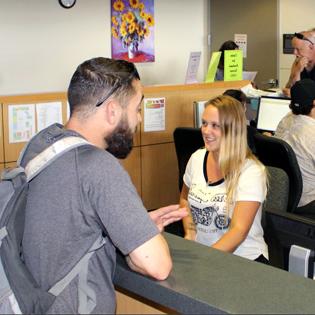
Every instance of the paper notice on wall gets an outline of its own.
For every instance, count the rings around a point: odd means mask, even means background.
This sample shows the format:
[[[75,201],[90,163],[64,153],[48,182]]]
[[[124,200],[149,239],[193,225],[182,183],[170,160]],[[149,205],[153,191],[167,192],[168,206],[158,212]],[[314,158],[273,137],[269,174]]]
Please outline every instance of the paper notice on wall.
[[[234,34],[234,41],[239,47],[239,49],[243,51],[243,57],[246,58],[247,56],[247,34]]]
[[[157,131],[164,131],[165,129],[165,98],[146,98],[148,99],[144,99],[144,132]]]
[[[197,83],[197,74],[200,61],[201,53],[202,52],[191,52],[188,64],[188,68],[187,69],[185,83],[188,84],[193,83]]]
[[[40,103],[36,104],[37,128],[38,132],[54,123],[58,123],[62,124],[62,103],[60,102],[51,102],[47,103]]]
[[[13,143],[26,142],[30,140],[33,135],[34,137],[35,131],[35,104],[21,104],[19,105],[8,105],[9,119],[9,143]]]

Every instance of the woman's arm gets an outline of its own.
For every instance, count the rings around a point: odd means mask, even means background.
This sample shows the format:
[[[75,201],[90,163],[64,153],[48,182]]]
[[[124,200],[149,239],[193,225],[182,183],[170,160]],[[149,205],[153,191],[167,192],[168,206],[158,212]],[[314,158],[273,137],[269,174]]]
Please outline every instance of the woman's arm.
[[[254,220],[256,214],[260,206],[260,202],[252,201],[238,201],[235,206],[229,230],[211,247],[227,252],[234,252],[237,248],[246,238]]]
[[[188,215],[187,216],[183,218],[183,225],[185,234],[184,238],[190,240],[195,240],[196,236],[196,227],[194,222],[193,221],[191,210],[190,210],[188,202],[188,193],[189,189],[184,183],[182,189],[180,196],[180,203],[179,203],[181,208],[185,207],[188,211]]]

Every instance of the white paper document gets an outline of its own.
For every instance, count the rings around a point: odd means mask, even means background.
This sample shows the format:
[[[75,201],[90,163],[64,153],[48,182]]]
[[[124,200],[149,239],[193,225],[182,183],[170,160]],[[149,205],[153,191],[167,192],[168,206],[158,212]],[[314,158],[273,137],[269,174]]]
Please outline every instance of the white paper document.
[[[50,102],[48,103],[40,103],[36,104],[37,126],[37,130],[38,132],[54,123],[58,123],[62,124],[62,103],[60,102]]]
[[[186,76],[185,82],[186,84],[193,83],[197,83],[197,74],[200,61],[201,53],[202,52],[191,52],[190,55],[187,71]]]
[[[165,98],[146,98],[148,99],[144,99],[144,132],[157,131],[164,131],[165,129]]]
[[[25,142],[30,141],[31,137],[35,135],[35,104],[22,104],[18,105],[8,105],[9,117],[9,143],[14,143]]]
[[[239,47],[243,52],[243,57],[246,58],[247,56],[247,34],[234,34],[234,41]]]

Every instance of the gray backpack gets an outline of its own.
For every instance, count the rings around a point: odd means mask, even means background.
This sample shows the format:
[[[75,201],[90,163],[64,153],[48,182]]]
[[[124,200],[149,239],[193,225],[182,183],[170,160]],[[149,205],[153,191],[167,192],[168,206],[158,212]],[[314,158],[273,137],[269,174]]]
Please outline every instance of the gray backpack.
[[[24,230],[25,206],[26,206],[29,182],[49,165],[66,152],[76,147],[83,145],[89,145],[87,141],[79,137],[67,137],[57,141],[30,161],[25,168],[19,167],[3,172],[0,184],[0,314],[44,314],[50,309],[56,298],[77,275],[79,280],[78,301],[78,313],[90,313],[94,308],[96,304],[96,297],[95,292],[87,285],[87,273],[89,260],[95,251],[103,246],[106,241],[104,237],[100,236],[91,247],[87,253],[82,257],[68,274],[47,291],[42,290],[37,284],[24,262],[22,252],[22,241]],[[27,146],[21,154],[19,161],[21,161]]]

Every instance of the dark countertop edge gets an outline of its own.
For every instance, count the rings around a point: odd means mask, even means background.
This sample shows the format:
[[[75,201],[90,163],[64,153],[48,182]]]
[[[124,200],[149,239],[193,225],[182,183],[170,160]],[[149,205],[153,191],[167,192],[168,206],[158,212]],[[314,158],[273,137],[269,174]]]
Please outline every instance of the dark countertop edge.
[[[121,288],[153,302],[183,314],[225,314],[227,313],[208,304],[178,292],[163,285],[163,281],[157,281],[148,277],[144,276],[133,271],[129,268],[121,254],[117,254],[117,265],[114,280],[114,284],[117,288]]]
[[[187,314],[198,313],[202,314],[221,313],[243,313],[258,314],[265,313],[273,314],[277,313],[288,314],[292,313],[305,314],[314,314],[315,306],[315,282],[311,280],[277,268],[248,260],[244,258],[219,251],[194,242],[187,241],[173,234],[163,233],[169,245],[173,260],[173,271],[165,281],[157,281],[134,272],[128,267],[123,256],[118,254],[114,285],[127,293],[143,299],[179,313]]]

